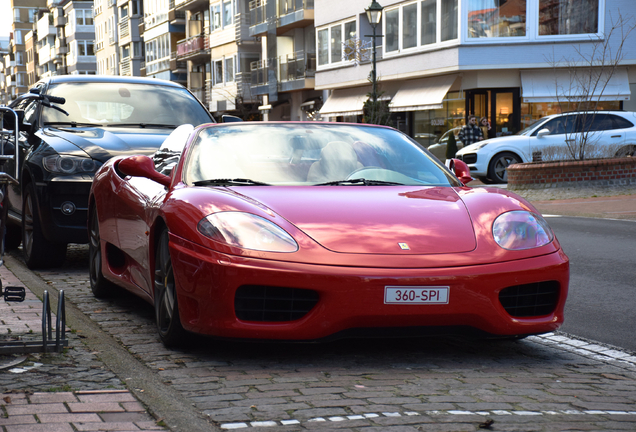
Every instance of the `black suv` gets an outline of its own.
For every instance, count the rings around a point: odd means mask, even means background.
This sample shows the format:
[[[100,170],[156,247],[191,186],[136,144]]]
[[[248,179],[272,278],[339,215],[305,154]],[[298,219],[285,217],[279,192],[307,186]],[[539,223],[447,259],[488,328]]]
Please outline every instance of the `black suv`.
[[[187,89],[178,84],[162,80],[131,77],[82,76],[55,76],[39,81],[29,92],[17,98],[10,106],[19,116],[19,146],[17,154],[17,171],[14,159],[4,162],[5,172],[17,172],[17,184],[10,185],[7,190],[8,212],[6,239],[7,249],[23,244],[24,257],[28,268],[60,266],[65,260],[67,243],[87,243],[87,201],[94,174],[103,163],[115,155],[130,154],[153,154],[171,131],[182,124],[197,125],[214,121],[209,112]]]

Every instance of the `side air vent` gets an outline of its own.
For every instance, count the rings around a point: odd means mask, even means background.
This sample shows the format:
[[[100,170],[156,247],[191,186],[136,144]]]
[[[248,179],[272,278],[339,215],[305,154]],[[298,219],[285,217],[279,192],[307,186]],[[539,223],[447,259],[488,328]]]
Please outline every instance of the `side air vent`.
[[[513,286],[503,289],[499,295],[499,299],[502,305],[509,314],[514,317],[524,317],[543,316],[551,313],[555,310],[559,297],[559,290],[560,286],[557,281],[548,281],[544,282]]]
[[[319,296],[316,291],[304,289],[249,285],[244,285],[237,290],[235,298],[235,312],[238,319],[248,321],[271,322],[284,322],[298,320],[307,314],[318,302]]]

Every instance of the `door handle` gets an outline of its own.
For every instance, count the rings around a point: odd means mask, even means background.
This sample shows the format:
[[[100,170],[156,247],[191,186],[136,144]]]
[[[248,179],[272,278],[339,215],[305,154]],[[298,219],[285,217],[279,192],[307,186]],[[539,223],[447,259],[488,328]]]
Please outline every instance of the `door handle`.
[[[620,138],[623,136],[619,135],[615,135],[611,136],[611,138]]]

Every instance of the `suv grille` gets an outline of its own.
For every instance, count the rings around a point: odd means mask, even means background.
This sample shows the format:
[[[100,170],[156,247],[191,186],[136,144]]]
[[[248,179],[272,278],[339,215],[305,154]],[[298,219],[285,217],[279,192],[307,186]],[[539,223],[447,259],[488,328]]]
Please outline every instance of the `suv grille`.
[[[238,288],[235,298],[235,312],[238,319],[248,321],[275,322],[282,322],[298,320],[304,316],[315,306],[319,299],[318,293],[313,290],[290,288],[250,285],[246,285]]]
[[[467,164],[475,164],[477,161],[477,154],[471,153],[469,154],[460,155],[456,156],[456,157],[461,160]]]
[[[556,280],[536,283],[514,286],[503,289],[499,295],[500,302],[507,312],[514,317],[526,317],[547,315],[553,312],[557,304],[559,297],[559,284]]]

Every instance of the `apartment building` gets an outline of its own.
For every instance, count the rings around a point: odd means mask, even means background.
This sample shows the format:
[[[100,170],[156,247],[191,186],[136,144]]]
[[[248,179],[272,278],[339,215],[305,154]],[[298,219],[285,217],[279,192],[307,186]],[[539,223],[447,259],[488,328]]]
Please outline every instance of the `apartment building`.
[[[314,25],[315,6],[314,0],[280,0],[276,1],[254,0],[250,2],[250,20],[249,35],[261,39],[261,59],[251,65],[251,83],[252,93],[261,99],[260,109],[265,120],[302,120],[315,119],[315,114],[321,100],[322,93],[315,91],[316,55],[316,33]],[[323,4],[323,0],[319,0],[315,5],[320,8],[328,5]],[[342,8],[339,3],[335,9]]]
[[[33,25],[37,20],[39,11],[46,8],[47,5],[46,0],[11,0],[10,4],[13,15],[13,20],[11,28],[12,37],[9,46],[9,59],[5,61],[5,76],[8,77],[7,96],[11,100],[28,90],[27,81],[27,74],[25,53],[26,49],[25,43],[27,34],[33,30]]]
[[[185,12],[175,10],[175,2],[171,0],[143,0],[143,18],[139,23],[139,33],[143,40],[145,57],[142,63],[140,72],[141,76],[147,76],[177,82],[186,86],[187,78],[186,61],[177,61],[177,41],[184,39],[186,35],[185,28]]]
[[[0,37],[0,105],[6,105],[10,102],[9,93],[10,95],[9,89],[11,81],[10,76],[5,75],[5,68],[8,72],[9,66],[5,63],[10,63],[11,56],[9,55],[10,39],[9,37]]]
[[[560,111],[559,98],[581,96],[581,87],[575,80],[583,74],[607,73],[603,70],[584,68],[586,59],[592,57],[596,41],[606,41],[612,27],[621,17],[629,19],[628,25],[635,25],[636,2],[626,0],[380,0],[383,11],[381,22],[377,27],[377,74],[381,98],[387,101],[395,125],[426,146],[434,142],[446,131],[463,124],[468,113],[488,118],[491,123],[490,138],[515,133],[539,118]],[[371,0],[322,0],[315,12],[318,53],[315,89],[327,92],[321,112],[324,119],[360,121],[363,103],[371,89],[368,78],[372,70],[370,36],[373,30],[365,12]],[[600,109],[636,110],[636,103],[630,98],[636,84],[636,53],[636,32],[632,32],[623,46],[623,56],[603,92]],[[607,45],[615,54],[622,41],[616,31]]]

